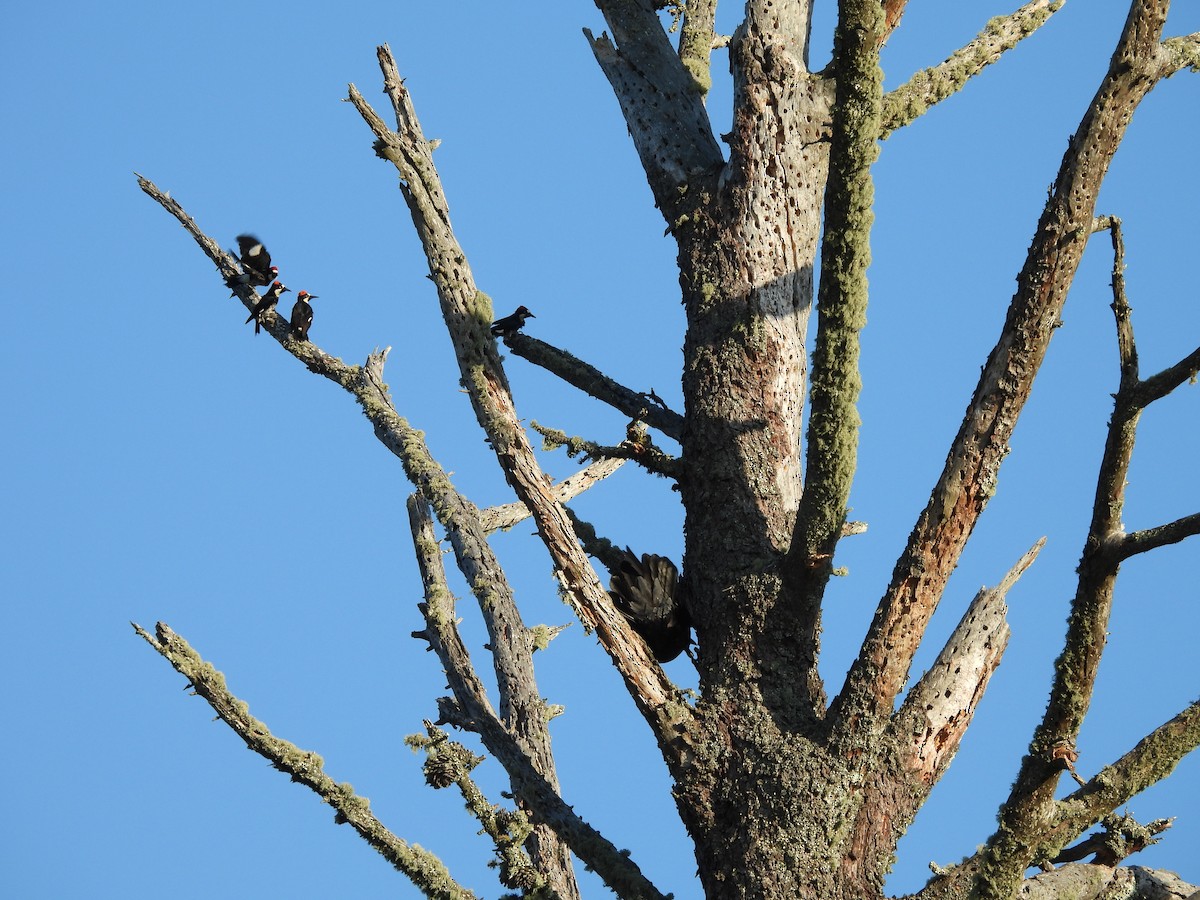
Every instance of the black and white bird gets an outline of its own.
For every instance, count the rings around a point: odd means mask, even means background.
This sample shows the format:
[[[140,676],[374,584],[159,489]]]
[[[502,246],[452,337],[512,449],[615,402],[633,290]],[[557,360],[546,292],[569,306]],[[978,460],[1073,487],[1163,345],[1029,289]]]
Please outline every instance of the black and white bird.
[[[610,593],[615,605],[646,644],[659,662],[672,661],[691,645],[691,618],[687,607],[688,593],[685,583],[681,581],[676,566],[667,558],[652,554],[643,554],[640,558],[630,550],[616,551],[619,558],[616,568],[610,569]]]
[[[271,256],[259,239],[253,235],[243,234],[236,237],[239,249],[238,257],[243,269],[243,273],[227,279],[227,285],[232,288],[240,285],[261,286],[270,284],[278,278],[278,268],[271,264]]]
[[[308,342],[308,333],[313,321],[313,310],[309,301],[318,297],[313,295],[302,289],[297,295],[296,301],[291,312],[290,323],[291,334],[299,340]]]
[[[524,325],[526,320],[536,316],[522,305],[518,307],[514,313],[496,320],[490,326],[491,334],[502,337],[517,333]]]
[[[278,281],[274,281],[263,295],[259,298],[245,322],[249,323],[252,319],[255,323],[255,334],[260,334],[263,317],[266,312],[276,306],[283,293],[291,290]]]

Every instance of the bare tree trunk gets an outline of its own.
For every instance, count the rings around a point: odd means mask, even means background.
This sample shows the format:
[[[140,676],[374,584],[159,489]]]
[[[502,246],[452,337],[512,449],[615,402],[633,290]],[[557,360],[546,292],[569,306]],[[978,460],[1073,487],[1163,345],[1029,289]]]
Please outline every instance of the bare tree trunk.
[[[694,703],[675,687],[604,589],[584,550],[603,560],[603,542],[562,505],[582,487],[548,483],[520,421],[492,335],[490,300],[476,287],[413,103],[385,46],[379,57],[397,126],[389,127],[352,85],[350,97],[376,137],[376,154],[396,166],[476,416],[521,506],[483,514],[455,490],[416,432],[396,411],[383,381],[381,352],[354,368],[294,340],[272,313],[264,325],[297,359],[351,392],[418,490],[409,512],[425,587],[426,639],[446,670],[452,696],[439,700],[440,722],[474,733],[508,771],[516,810],[498,815],[468,779],[471,759],[429,724],[427,778],[459,786],[497,848],[505,884],[545,896],[577,897],[571,854],[593,867],[621,897],[662,897],[631,860],[577,816],[561,795],[532,658],[541,635],[525,626],[486,537],[488,528],[532,516],[570,604],[610,656],[674,777],[677,809],[695,845],[699,877],[709,900],[876,900],[899,841],[953,758],[1008,641],[1005,595],[1040,552],[1040,541],[976,596],[930,670],[905,692],[914,656],[984,507],[1091,234],[1111,231],[1122,378],[1070,625],[1050,703],[988,846],[932,880],[919,898],[1013,897],[1031,865],[1072,864],[1025,883],[1030,896],[1182,896],[1191,886],[1115,864],[1154,838],[1111,817],[1117,806],[1165,775],[1200,742],[1200,703],[1182,711],[1065,799],[1055,799],[1090,697],[1120,561],[1200,531],[1200,515],[1128,536],[1119,529],[1125,475],[1140,410],[1200,371],[1200,349],[1158,375],[1140,379],[1123,285],[1120,221],[1095,216],[1102,180],[1140,102],[1160,79],[1200,62],[1200,36],[1163,40],[1167,0],[1134,0],[1108,72],[1075,132],[1037,227],[1005,322],[929,499],[899,560],[852,668],[831,699],[818,673],[822,603],[845,522],[857,461],[858,335],[865,322],[874,192],[872,169],[882,139],[952,92],[1047,20],[1062,3],[1037,0],[991,22],[971,45],[890,94],[883,93],[878,53],[904,13],[905,0],[839,0],[833,62],[819,73],[808,69],[812,0],[750,0],[729,46],[735,94],[727,159],[714,138],[705,104],[716,3],[700,0],[681,7],[681,41],[674,48],[650,0],[596,0],[612,33],[588,40],[617,97],[656,201],[675,240],[686,315],[682,416],[618,384],[563,351],[518,335],[502,336],[514,350],[637,419],[626,446],[587,451],[632,460],[676,480],[686,511],[685,606],[695,626],[700,693]],[[487,622],[500,708],[494,711],[459,637],[428,510],[433,509]],[[431,895],[434,865],[363,816],[363,832]],[[183,222],[226,276],[234,263],[168,198],[147,182],[142,186]],[[221,685],[210,700],[257,751],[270,756]],[[191,652],[167,629],[149,641],[191,678]],[[636,429],[645,424],[681,442],[682,457],[672,460]],[[1101,821],[1114,840],[1073,852],[1062,849]],[[464,896],[439,870],[437,896]],[[817,325],[810,373],[806,353],[815,299]],[[311,778],[313,788],[343,802],[325,780]],[[1073,864],[1093,852],[1096,865]]]

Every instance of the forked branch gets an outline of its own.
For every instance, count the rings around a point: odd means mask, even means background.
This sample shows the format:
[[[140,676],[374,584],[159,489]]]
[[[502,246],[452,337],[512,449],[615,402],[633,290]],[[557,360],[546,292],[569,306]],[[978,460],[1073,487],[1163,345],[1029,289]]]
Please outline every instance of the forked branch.
[[[1167,777],[1184,757],[1200,746],[1200,701],[1195,701],[1171,720],[1157,728],[1112,764],[1104,768],[1077,790],[1057,803],[1055,825],[1046,835],[1046,845],[1051,846],[1064,846],[1142,791]]]
[[[425,139],[388,47],[380,46],[378,53],[387,91],[397,115],[397,131],[391,131],[352,84],[348,96],[376,136],[376,152],[395,166],[401,177],[401,188],[423,247],[457,357],[462,378],[478,420],[517,496],[529,508],[574,609],[586,628],[595,630],[653,731],[669,765],[675,765],[680,758],[679,729],[690,717],[685,704],[678,702],[678,692],[612,604],[572,532],[570,521],[540,468],[516,412],[496,344],[487,330],[492,316],[490,300],[476,288],[466,257],[451,228],[448,209],[432,156],[433,145]]]
[[[596,0],[612,34],[595,37],[589,29],[583,31],[599,65],[613,87],[649,183],[660,206],[669,219],[678,199],[674,192],[694,173],[718,165],[724,160],[711,129],[703,101],[707,61],[699,61],[700,50],[690,41],[681,61],[650,4],[632,0]],[[698,18],[692,21],[697,31],[704,30]]]
[[[676,441],[681,441],[683,427],[682,416],[670,409],[651,391],[647,393],[634,391],[620,384],[597,369],[567,352],[528,335],[518,333],[506,337],[505,345],[516,355],[544,368],[593,397],[611,406],[630,418],[637,418]]]
[[[1047,836],[1044,823],[1052,820],[1056,802],[1054,797],[1059,779],[1077,756],[1076,740],[1091,702],[1101,656],[1106,645],[1116,580],[1121,559],[1118,551],[1123,535],[1122,517],[1128,473],[1142,406],[1143,383],[1138,378],[1138,359],[1124,277],[1124,249],[1119,218],[1109,217],[1088,225],[1108,227],[1113,237],[1113,309],[1116,322],[1120,379],[1099,472],[1092,518],[1077,571],[1079,576],[1062,652],[1055,665],[1055,676],[1044,716],[1032,738],[1010,795],[1000,812],[1000,824],[982,854],[982,863],[976,884],[984,897],[1003,897],[1019,883],[1025,867],[1041,856],[1050,857],[1080,833]],[[1167,3],[1135,2],[1107,82],[1114,78],[1114,72],[1145,71],[1139,61],[1154,57]],[[1096,103],[1102,102],[1106,91],[1103,87]],[[1082,831],[1100,817],[1079,826]]]
[[[428,627],[418,636],[426,639],[441,661],[454,697],[440,702],[443,721],[479,734],[488,750],[501,762],[511,779],[515,795],[526,803],[536,821],[546,823],[621,897],[662,900],[663,895],[646,879],[634,861],[579,817],[563,799],[557,787],[548,783],[491,707],[481,681],[477,677],[456,625],[454,597],[448,586],[427,502],[415,495],[408,500],[408,512],[416,554],[426,592],[422,610]]]
[[[335,381],[354,396],[371,422],[379,440],[399,458],[409,478],[433,504],[457,551],[460,564],[478,598],[492,639],[493,659],[507,728],[520,735],[524,750],[553,789],[558,787],[543,712],[545,704],[534,680],[528,636],[512,599],[512,592],[483,535],[477,509],[458,493],[429,452],[421,434],[397,413],[383,378],[383,365],[388,351],[373,353],[364,366],[349,366],[307,341],[294,340],[283,318],[268,316],[263,323],[266,331],[313,372]],[[568,855],[549,831],[534,837],[545,839],[541,847],[535,839],[531,852],[560,892],[568,897],[576,893]],[[141,188],[180,221],[223,273],[230,269],[231,261],[176,202],[139,175]]]

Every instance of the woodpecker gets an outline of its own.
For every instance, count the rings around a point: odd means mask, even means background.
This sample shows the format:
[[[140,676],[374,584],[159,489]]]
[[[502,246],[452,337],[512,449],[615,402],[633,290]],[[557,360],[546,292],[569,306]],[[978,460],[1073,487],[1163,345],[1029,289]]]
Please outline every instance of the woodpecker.
[[[266,312],[276,306],[282,294],[291,291],[278,281],[274,281],[263,295],[259,298],[245,322],[255,321],[255,334],[260,333],[263,317]]]
[[[680,581],[677,567],[667,558],[652,554],[643,554],[640,559],[630,550],[616,551],[620,559],[615,569],[610,569],[610,595],[615,605],[646,643],[658,662],[669,662],[685,651],[691,643],[691,619],[687,608],[688,592],[685,584]]]
[[[511,315],[501,318],[492,323],[490,330],[493,335],[504,337],[516,333],[524,326],[527,318],[537,317],[524,306],[520,306]]]
[[[243,269],[243,273],[227,279],[227,285],[232,288],[240,285],[259,286],[268,285],[278,277],[278,268],[272,265],[270,255],[263,244],[254,235],[244,234],[236,237],[240,252],[238,256]]]
[[[313,309],[308,301],[316,299],[318,295],[312,295],[302,289],[298,294],[291,313],[290,322],[291,335],[302,341],[308,341],[308,332],[313,320]]]

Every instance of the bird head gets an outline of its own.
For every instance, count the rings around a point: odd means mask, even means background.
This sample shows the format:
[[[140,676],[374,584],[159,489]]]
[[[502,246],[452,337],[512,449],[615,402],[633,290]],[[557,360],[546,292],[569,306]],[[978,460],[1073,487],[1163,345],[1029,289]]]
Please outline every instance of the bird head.
[[[522,305],[517,308],[514,314],[518,316],[523,320],[529,318],[536,317],[530,310]]]
[[[297,299],[305,301],[313,299],[317,299],[318,295],[313,295],[302,289],[297,295]]]

